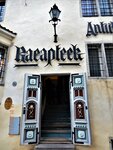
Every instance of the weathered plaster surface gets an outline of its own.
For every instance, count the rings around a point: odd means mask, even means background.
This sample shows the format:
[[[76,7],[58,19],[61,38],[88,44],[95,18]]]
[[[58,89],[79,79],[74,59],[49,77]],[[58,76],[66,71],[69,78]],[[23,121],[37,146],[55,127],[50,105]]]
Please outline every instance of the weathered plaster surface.
[[[79,150],[108,150],[109,148],[109,136],[110,138],[113,134],[113,115],[112,117],[113,111],[113,98],[112,100],[113,94],[113,81],[104,79],[105,80],[99,79],[89,79],[88,82],[88,97],[89,107],[90,117],[91,127],[92,141],[92,145],[90,146],[76,146],[76,149]],[[0,141],[0,148],[2,148],[10,150],[17,150],[21,149],[22,150],[26,149],[31,150],[31,146],[20,146],[20,136],[9,136],[8,134],[9,124],[9,120],[10,116],[21,116],[21,105],[15,103],[17,103],[16,101],[19,101],[20,97],[19,96],[15,98],[17,98],[14,102],[14,108],[13,108],[10,110],[5,110],[4,105],[4,103],[2,103],[0,110],[0,120],[2,120],[0,124],[0,134],[2,135],[2,139]],[[22,89],[21,92],[22,94]]]
[[[20,146],[20,136],[9,136],[8,133],[9,126],[10,110],[5,110],[4,106],[4,102],[7,97],[11,97],[13,101],[14,107],[14,116],[21,116],[21,111],[23,95],[24,73],[44,74],[67,73],[74,73],[87,72],[87,64],[86,59],[87,55],[86,44],[89,43],[96,43],[113,42],[113,35],[107,34],[104,35],[102,34],[95,37],[92,36],[87,38],[86,36],[87,30],[87,22],[92,21],[94,24],[102,21],[106,23],[113,21],[113,17],[99,17],[85,18],[81,17],[80,4],[80,0],[49,0],[51,1],[43,0],[27,0],[27,5],[25,5],[25,1],[21,0],[15,0],[13,3],[11,0],[7,0],[6,5],[6,10],[5,14],[4,21],[2,25],[17,33],[14,43],[10,46],[8,54],[7,70],[5,77],[5,86],[0,86],[0,102],[3,102],[0,106],[0,137],[2,137],[0,141],[0,149],[9,150],[32,150],[32,146]],[[109,150],[109,139],[113,134],[113,79],[88,79],[88,95],[90,118],[91,124],[92,142],[92,146],[77,146],[75,150]],[[71,45],[69,44],[76,44],[84,54],[84,60],[80,63],[81,65],[80,67],[76,66],[68,67],[59,67],[57,61],[53,61],[53,66],[49,66],[45,67],[45,62],[39,62],[39,67],[31,67],[15,68],[14,66],[16,62],[15,61],[16,50],[15,45],[19,46],[19,47],[23,46],[27,49],[31,48],[33,50],[45,48],[48,49],[53,48],[60,43],[60,47],[68,49]],[[53,26],[49,23],[50,17],[48,12],[55,2],[61,11],[62,11],[60,17],[61,21],[57,27],[58,38],[58,42],[56,45],[53,41]],[[1,37],[1,43],[10,44],[10,42]],[[17,81],[17,86],[15,87],[12,86],[13,81]]]
[[[20,146],[20,136],[18,135],[9,135],[9,120],[11,116],[21,116],[21,106],[19,105],[15,105],[14,103],[14,108],[12,108],[9,110],[5,110],[4,105],[4,103],[2,103],[2,105],[0,107],[0,138],[1,136],[0,145],[0,149],[7,150],[7,149],[10,150],[33,150],[34,146],[35,145],[31,146],[32,145],[26,146]]]

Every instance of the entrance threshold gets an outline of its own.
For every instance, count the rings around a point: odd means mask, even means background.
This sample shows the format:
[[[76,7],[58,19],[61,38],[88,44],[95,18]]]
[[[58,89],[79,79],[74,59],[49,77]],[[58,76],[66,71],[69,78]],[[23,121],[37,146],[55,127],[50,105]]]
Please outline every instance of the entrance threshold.
[[[74,145],[72,144],[40,144],[34,147],[36,148],[33,150],[76,150]]]

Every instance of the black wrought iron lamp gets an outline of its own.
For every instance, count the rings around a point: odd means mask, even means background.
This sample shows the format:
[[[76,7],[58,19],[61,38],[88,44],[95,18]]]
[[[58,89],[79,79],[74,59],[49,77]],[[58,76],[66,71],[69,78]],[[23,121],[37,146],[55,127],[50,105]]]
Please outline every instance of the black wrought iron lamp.
[[[49,12],[51,18],[52,19],[48,21],[51,22],[52,20],[52,24],[54,28],[54,41],[56,44],[57,40],[57,36],[58,36],[56,33],[56,25],[59,23],[57,22],[62,20],[58,19],[61,12],[56,4],[55,3]]]

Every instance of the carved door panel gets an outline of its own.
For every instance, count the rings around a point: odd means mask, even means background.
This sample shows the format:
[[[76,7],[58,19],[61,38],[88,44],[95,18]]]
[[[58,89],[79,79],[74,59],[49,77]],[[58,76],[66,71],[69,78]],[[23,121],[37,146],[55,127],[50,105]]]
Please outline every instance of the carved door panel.
[[[32,144],[37,143],[39,142],[40,132],[40,95],[41,97],[40,90],[40,76],[38,75],[29,74],[25,74],[24,87],[23,94],[23,98],[22,113],[21,130],[21,144]]]
[[[85,74],[72,74],[71,77],[71,89],[70,93],[71,109],[71,123],[72,133],[73,143],[88,145],[92,144],[91,143],[90,129],[89,116],[88,107],[87,94],[87,90],[86,79]]]

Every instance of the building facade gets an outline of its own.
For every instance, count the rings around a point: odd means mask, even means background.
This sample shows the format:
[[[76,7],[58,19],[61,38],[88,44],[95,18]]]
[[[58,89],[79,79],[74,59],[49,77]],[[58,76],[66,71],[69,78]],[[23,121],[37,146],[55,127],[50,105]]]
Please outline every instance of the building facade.
[[[83,150],[113,150],[113,66],[113,0],[61,0],[50,0],[52,1],[42,0],[37,1],[35,0],[17,0],[13,1],[7,0],[0,0],[0,84],[0,133],[1,137],[0,144],[0,149],[9,150],[24,150],[39,149],[40,145],[48,145],[54,149],[56,148],[56,144],[62,145],[72,149]],[[51,14],[50,9],[57,8],[58,5],[60,15],[58,20],[51,21],[50,14]]]

